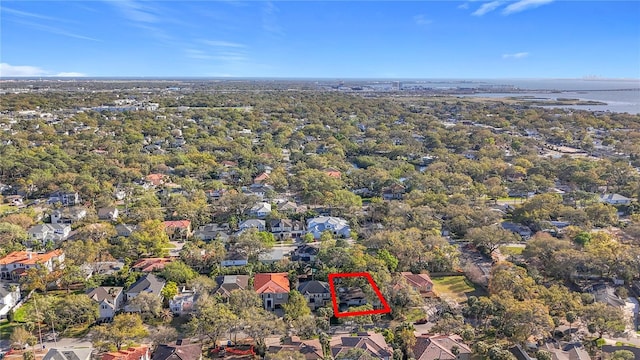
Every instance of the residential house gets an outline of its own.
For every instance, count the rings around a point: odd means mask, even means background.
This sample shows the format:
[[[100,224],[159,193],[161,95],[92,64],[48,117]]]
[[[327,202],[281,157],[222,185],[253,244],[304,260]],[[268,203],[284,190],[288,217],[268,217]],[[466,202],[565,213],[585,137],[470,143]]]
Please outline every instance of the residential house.
[[[118,237],[119,236],[125,237],[129,237],[137,228],[137,225],[123,224],[119,224],[115,226]]]
[[[205,194],[208,200],[216,201],[220,199],[227,191],[226,189],[211,189],[205,191]]]
[[[67,224],[40,224],[32,227],[28,230],[29,238],[31,243],[37,240],[39,242],[43,245],[50,241],[54,243],[58,243],[68,238],[71,232],[71,226]]]
[[[172,313],[177,315],[181,315],[189,313],[193,310],[197,295],[194,290],[189,290],[183,287],[178,294],[173,297],[169,302],[169,307]]]
[[[312,218],[307,220],[307,231],[313,235],[315,239],[319,239],[324,231],[330,231],[333,235],[346,238],[349,238],[351,234],[351,230],[349,225],[346,220],[337,217],[323,216]]]
[[[607,194],[603,194],[599,196],[599,201],[602,202],[612,205],[630,205],[633,200],[633,199],[625,197],[625,196],[619,194],[615,194],[609,193]]]
[[[292,253],[291,258],[292,261],[313,262],[316,258],[319,252],[319,248],[315,246],[307,244],[304,244],[300,246]]]
[[[20,195],[9,195],[4,198],[4,201],[10,205],[11,206],[22,206],[23,204],[23,197]]]
[[[266,224],[264,220],[254,219],[249,219],[240,223],[239,226],[240,231],[249,230],[247,229],[255,228],[259,231],[265,231],[266,229]]]
[[[202,360],[202,345],[198,343],[191,344],[185,339],[181,340],[177,340],[175,344],[168,345],[164,344],[158,345],[152,355],[151,360]]]
[[[262,184],[268,181],[269,177],[269,175],[267,172],[263,172],[254,178],[253,183],[256,184]]]
[[[194,237],[207,242],[215,240],[220,240],[223,242],[227,242],[229,238],[228,231],[229,233],[229,228],[228,224],[223,224],[227,226],[221,226],[211,223],[213,224],[207,224],[199,227],[193,234]]]
[[[625,300],[618,297],[615,293],[615,288],[605,283],[596,283],[598,284],[593,284],[587,287],[585,291],[593,295],[596,302],[600,302],[608,305],[617,307],[621,307],[625,306]]]
[[[18,285],[0,284],[0,319],[6,318],[10,310],[19,302],[21,294],[20,293],[20,288]]]
[[[421,335],[416,337],[416,342],[412,349],[416,360],[432,360],[436,359],[447,360],[467,360],[471,359],[472,352],[469,346],[463,343],[461,338],[457,335]]]
[[[264,218],[271,214],[272,208],[271,204],[266,202],[260,202],[255,205],[249,210],[248,215],[251,216],[260,218]]]
[[[163,184],[169,180],[167,175],[155,173],[154,174],[150,174],[145,177],[146,182],[149,183],[154,186],[159,186]]]
[[[532,235],[533,233],[529,227],[522,225],[510,222],[502,222],[501,225],[503,229],[508,230],[519,235],[524,239],[529,239]]]
[[[260,199],[264,199],[269,191],[274,191],[274,187],[270,185],[264,184],[252,184],[249,188],[243,187],[242,188],[242,192],[247,195],[253,195],[259,198]]]
[[[299,284],[298,290],[307,300],[309,307],[314,311],[319,308],[323,307],[331,302],[331,295],[329,285],[327,282],[312,280],[305,282]]]
[[[424,298],[434,296],[433,289],[433,283],[428,274],[414,274],[410,272],[401,272],[401,276],[403,277],[407,284],[420,294]]]
[[[402,200],[405,193],[406,193],[406,189],[403,185],[396,183],[382,189],[382,198],[385,200]]]
[[[87,216],[87,209],[80,207],[73,207],[71,208],[60,209],[54,210],[51,214],[51,224],[73,224],[79,222]]]
[[[354,306],[360,306],[368,304],[368,301],[362,289],[358,288],[339,288],[338,291],[339,305],[340,311],[346,311],[349,307]]]
[[[91,356],[94,348],[88,347],[83,347],[81,348],[63,348],[59,349],[55,348],[51,348],[44,356],[41,360],[91,360]]]
[[[63,264],[65,256],[61,249],[56,250],[45,253],[38,253],[30,251],[15,251],[0,259],[0,279],[4,279],[16,281],[20,276],[24,274],[27,269],[38,267],[44,267],[49,271],[53,271],[55,263]]]
[[[279,203],[277,206],[278,212],[279,212],[283,214],[293,214],[300,213],[306,211],[306,207],[302,206],[299,206],[295,203],[290,201],[286,201],[286,202]]]
[[[109,352],[102,355],[101,360],[150,360],[150,356],[149,347],[145,345],[141,345],[143,346],[131,347],[115,352]]]
[[[192,236],[191,224],[191,220],[180,220],[176,221],[164,221],[165,231],[169,237],[172,241],[181,240],[185,240]]]
[[[81,200],[77,192],[68,192],[56,191],[49,196],[47,203],[50,204],[60,203],[64,206],[73,206],[79,204]]]
[[[99,219],[102,220],[106,220],[113,221],[117,220],[117,219],[119,215],[119,210],[115,207],[107,207],[103,208],[99,208],[97,214]]]
[[[261,297],[263,301],[263,305],[266,310],[272,311],[277,308],[279,308],[288,301],[288,294],[290,290],[290,284],[288,278],[288,273],[260,273],[255,275],[254,280],[254,289]]]
[[[578,342],[572,343],[558,342],[554,341],[549,341],[551,342],[546,342],[543,348],[549,352],[550,352],[553,360],[590,360],[591,358],[589,354],[582,345],[582,344]]]
[[[306,360],[324,360],[322,345],[318,339],[301,340],[298,336],[293,336],[284,339],[284,341],[277,345],[271,345],[267,350],[267,354],[273,355],[285,351],[300,353],[303,355]]]
[[[271,249],[266,253],[260,254],[258,256],[258,261],[265,264],[270,264],[278,262],[283,260],[287,258],[291,251],[285,248],[279,248],[275,247]]]
[[[162,271],[166,265],[174,260],[173,258],[146,258],[138,260],[135,264],[132,265],[132,269],[147,273],[157,271]]]
[[[248,257],[246,254],[233,250],[226,253],[225,259],[221,261],[221,267],[240,266],[244,266],[248,264]]]
[[[296,220],[282,219],[270,220],[270,225],[271,231],[276,239],[278,240],[291,239],[289,238],[297,239],[301,238],[305,234],[304,223]]]
[[[388,344],[386,342],[382,334],[371,332],[364,332],[362,333],[358,333],[354,336],[349,334],[344,334],[333,336],[330,341],[330,348],[333,358],[339,357],[340,355],[344,354],[353,349],[361,349],[371,357],[377,359],[389,360],[393,358],[393,348]]]
[[[155,295],[162,298],[161,292],[165,285],[165,281],[156,277],[155,275],[151,274],[147,274],[139,279],[126,290],[126,300],[127,302],[134,298],[139,294],[143,292],[147,292]],[[136,312],[140,310],[137,307],[130,305],[125,305],[125,311],[130,312]]]
[[[99,320],[111,320],[117,312],[121,310],[124,303],[124,293],[122,287],[97,287],[86,292],[87,296],[98,303],[100,316],[99,315]]]
[[[214,294],[219,295],[224,298],[228,298],[232,291],[237,290],[243,290],[247,289],[249,282],[249,275],[227,275],[225,276],[220,276],[216,277],[216,281],[219,286]]]

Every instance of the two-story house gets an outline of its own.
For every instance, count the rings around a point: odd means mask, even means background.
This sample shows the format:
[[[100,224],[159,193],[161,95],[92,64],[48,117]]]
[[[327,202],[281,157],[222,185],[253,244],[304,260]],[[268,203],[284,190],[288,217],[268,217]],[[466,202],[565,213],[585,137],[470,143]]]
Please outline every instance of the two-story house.
[[[223,298],[228,298],[232,291],[237,290],[243,290],[247,289],[249,282],[249,275],[227,275],[225,276],[218,276],[215,280],[219,287],[214,293],[214,295],[219,295]]]
[[[56,263],[62,266],[65,257],[63,251],[59,249],[45,253],[38,253],[30,251],[15,251],[0,259],[0,278],[9,280],[16,281],[30,268],[42,267],[46,268],[49,272],[53,270]]]
[[[54,243],[59,243],[68,238],[71,232],[71,226],[67,224],[40,224],[33,226],[28,230],[29,240],[30,243],[39,243],[43,245],[50,241]]]
[[[344,219],[336,217],[324,216],[313,218],[307,220],[307,231],[313,235],[315,239],[319,239],[324,231],[328,231],[334,235],[339,237],[348,238],[351,236],[351,230],[348,222]]]
[[[298,290],[307,300],[308,305],[313,311],[326,305],[331,303],[331,294],[329,286],[327,282],[313,280],[311,281],[303,282],[298,286]]]
[[[6,318],[10,310],[19,302],[20,298],[20,288],[18,285],[14,285],[0,284],[0,319]]]
[[[260,202],[255,205],[249,210],[248,215],[251,216],[260,218],[264,218],[271,214],[272,208],[271,204],[266,202]]]
[[[288,296],[290,289],[290,284],[288,278],[288,273],[260,273],[255,275],[254,280],[254,289],[262,299],[264,308],[269,311],[273,311],[274,309],[279,308],[288,301]]]
[[[409,286],[411,287],[423,297],[434,297],[433,288],[433,283],[428,274],[414,274],[410,272],[402,272],[401,275]]]
[[[266,224],[264,220],[254,219],[249,219],[244,221],[239,224],[239,230],[242,231],[247,230],[252,228],[256,228],[259,231],[265,231],[266,229]]]
[[[119,211],[118,208],[114,207],[106,207],[98,209],[97,214],[99,219],[101,220],[116,221],[119,215]]]
[[[179,315],[190,313],[193,309],[198,296],[194,290],[190,290],[182,287],[179,293],[169,300],[169,307],[172,313]]]
[[[87,291],[86,295],[99,304],[99,320],[102,321],[112,320],[116,313],[121,310],[124,303],[124,293],[122,287],[98,287]]]
[[[165,231],[169,237],[173,241],[181,240],[185,240],[192,236],[191,221],[189,220],[179,220],[177,221],[164,221]]]
[[[133,299],[139,294],[143,292],[150,293],[159,297],[163,297],[161,293],[165,285],[165,281],[159,278],[152,274],[147,274],[141,278],[133,284],[126,290],[125,299],[128,302]],[[124,310],[130,312],[136,312],[141,311],[137,307],[129,304],[126,304]]]
[[[87,209],[80,207],[72,207],[70,208],[60,209],[54,210],[51,214],[51,224],[73,224],[82,220],[87,216]]]
[[[64,206],[73,206],[79,204],[81,200],[77,192],[68,192],[56,191],[49,196],[47,203],[50,204],[60,203]]]
[[[202,345],[198,343],[189,343],[187,339],[178,339],[175,344],[162,344],[158,345],[152,355],[151,360],[202,360],[203,357],[202,352]]]
[[[297,239],[303,236],[305,232],[304,223],[296,220],[282,219],[276,219],[270,221],[270,226],[271,232],[277,240],[292,239],[290,238]]]

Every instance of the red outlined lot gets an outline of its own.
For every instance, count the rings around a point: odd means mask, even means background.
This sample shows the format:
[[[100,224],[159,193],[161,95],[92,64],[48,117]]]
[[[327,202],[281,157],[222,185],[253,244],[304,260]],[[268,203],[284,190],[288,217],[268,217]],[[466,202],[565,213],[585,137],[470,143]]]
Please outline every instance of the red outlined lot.
[[[386,300],[382,294],[369,273],[365,272],[359,272],[357,273],[338,273],[328,274],[328,280],[331,294],[334,313],[335,317],[361,316],[368,315],[391,313],[391,309]],[[368,280],[373,290],[379,299],[382,305],[382,309],[366,310],[364,311],[340,312],[337,300],[337,295],[334,280],[338,278],[346,278],[349,277],[364,277]]]

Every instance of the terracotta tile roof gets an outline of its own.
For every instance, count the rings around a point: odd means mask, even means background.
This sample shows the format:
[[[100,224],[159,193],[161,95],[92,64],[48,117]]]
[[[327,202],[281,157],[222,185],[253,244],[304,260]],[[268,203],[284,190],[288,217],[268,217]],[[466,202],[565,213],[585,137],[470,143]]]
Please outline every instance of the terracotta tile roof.
[[[288,293],[290,290],[290,284],[288,278],[288,273],[261,273],[255,275],[254,282],[254,287],[255,291],[259,294],[266,293]]]
[[[165,228],[180,228],[184,229],[188,228],[191,224],[191,220],[180,220],[176,221],[164,221]]]
[[[259,175],[255,178],[254,179],[254,183],[260,183],[265,181],[269,178],[269,174],[268,174],[265,172]]]
[[[337,170],[333,169],[328,169],[324,171],[329,177],[336,178],[341,178],[341,172]]]
[[[173,258],[147,258],[145,259],[141,259],[134,264],[131,268],[137,269],[144,272],[158,271],[164,269],[165,265],[173,261]]]
[[[150,182],[154,185],[159,185],[163,183],[167,176],[163,174],[153,173],[155,174],[150,174],[146,176],[146,180]]]
[[[63,254],[62,250],[58,249],[44,254],[40,253],[33,252],[27,251],[16,251],[9,254],[0,260],[0,265],[5,265],[9,264],[18,263],[28,265],[39,263],[44,263],[48,261],[53,258],[61,256]]]
[[[402,272],[401,274],[410,285],[415,287],[415,286],[419,287],[426,286],[433,286],[433,283],[428,274],[414,274],[410,272]]]
[[[110,352],[102,355],[102,360],[139,360],[144,357],[145,359],[148,351],[148,346],[140,346],[138,347],[131,347],[125,350],[121,350],[117,352]]]

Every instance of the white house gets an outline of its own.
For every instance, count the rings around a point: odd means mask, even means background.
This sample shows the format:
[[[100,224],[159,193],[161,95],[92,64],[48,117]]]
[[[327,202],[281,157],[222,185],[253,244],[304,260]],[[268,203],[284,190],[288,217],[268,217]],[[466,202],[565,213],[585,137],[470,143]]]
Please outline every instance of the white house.
[[[196,299],[196,295],[195,291],[187,289],[183,287],[179,293],[172,298],[169,302],[169,307],[172,313],[179,315],[191,312],[193,310]]]
[[[229,252],[228,251],[227,255],[223,261],[221,261],[221,266],[223,267],[238,266],[244,266],[248,264],[248,258],[246,254],[243,254],[233,250]]]
[[[98,303],[99,305],[100,320],[111,320],[122,307],[124,303],[124,295],[122,287],[99,287],[88,291],[87,296]]]
[[[313,234],[315,239],[319,239],[324,231],[328,231],[337,236],[346,238],[350,237],[351,230],[349,225],[346,220],[336,217],[323,216],[319,217],[313,218],[307,220],[307,232]]]
[[[88,347],[83,348],[51,348],[43,358],[42,360],[91,360],[91,356],[94,348]]]
[[[72,208],[61,210],[55,210],[51,215],[51,224],[72,224],[79,221],[83,219],[87,216],[87,210],[83,208],[79,207]]]
[[[249,215],[261,218],[263,218],[267,216],[271,213],[272,209],[271,204],[266,202],[260,202],[255,205],[249,210]]]
[[[134,298],[139,294],[143,292],[147,292],[162,298],[161,292],[165,285],[165,281],[156,277],[155,275],[151,274],[147,274],[141,278],[129,287],[126,292],[126,301],[129,301]],[[125,305],[125,311],[130,312],[137,312],[141,310],[138,307],[131,305]]]
[[[97,213],[99,219],[103,220],[116,221],[119,215],[119,212],[118,208],[114,207],[107,207],[103,208],[100,208]]]
[[[259,231],[265,231],[266,227],[266,224],[264,220],[254,219],[248,219],[239,224],[239,227],[240,231],[249,230],[247,229],[255,228]]]
[[[29,237],[32,242],[36,240],[43,244],[44,244],[50,240],[56,243],[65,240],[69,237],[71,230],[71,226],[66,224],[41,224],[31,227],[28,231]]]
[[[19,302],[20,296],[20,290],[19,286],[15,285],[4,285],[0,285],[0,319],[6,318],[10,310]]]

